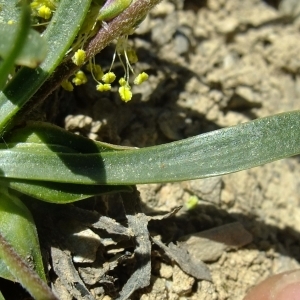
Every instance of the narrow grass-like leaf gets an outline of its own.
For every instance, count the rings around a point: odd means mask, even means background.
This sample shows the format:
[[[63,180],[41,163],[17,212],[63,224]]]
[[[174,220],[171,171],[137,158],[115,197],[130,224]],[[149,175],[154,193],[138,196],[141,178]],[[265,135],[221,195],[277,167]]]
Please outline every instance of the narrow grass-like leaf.
[[[105,143],[91,140],[82,136],[74,134],[59,127],[55,125],[43,122],[35,121],[28,121],[24,127],[19,127],[12,130],[9,134],[5,136],[5,140],[6,144],[15,143],[15,144],[24,143],[29,143],[47,145],[51,148],[51,145],[57,145],[65,147],[71,150],[71,152],[90,153],[94,153],[108,151],[116,151],[132,149],[136,149],[136,148]]]
[[[113,151],[94,153],[71,153],[53,152],[50,147],[42,144],[24,143],[7,149],[7,145],[3,144],[0,153],[0,177],[58,182],[88,184],[95,184],[128,185],[140,183],[162,182],[181,181],[220,175],[239,171],[257,166],[290,156],[300,154],[300,111],[294,111],[280,114],[212,132],[184,140],[158,146],[134,150]]]
[[[10,194],[5,187],[0,187],[0,233],[8,242],[12,246],[19,256],[23,258],[23,260],[28,261],[38,274],[42,280],[46,281],[46,278],[43,267],[36,228],[31,214],[24,204],[16,197]],[[0,277],[14,281],[19,280],[10,271],[3,257],[0,257]]]
[[[28,195],[37,199],[52,203],[63,203],[61,204],[69,203],[88,198],[93,196],[100,195],[115,193],[120,192],[131,192],[132,190],[131,186],[121,185],[116,185],[112,186],[106,185],[91,185],[75,184],[63,183],[40,181],[18,180],[10,180],[2,178],[0,180],[1,185],[7,186],[24,194]]]

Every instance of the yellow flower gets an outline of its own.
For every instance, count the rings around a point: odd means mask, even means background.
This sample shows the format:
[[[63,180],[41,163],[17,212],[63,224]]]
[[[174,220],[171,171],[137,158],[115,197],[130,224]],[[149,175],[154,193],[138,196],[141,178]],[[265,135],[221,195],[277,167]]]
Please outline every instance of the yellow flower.
[[[127,82],[124,78],[125,77],[123,77],[121,78],[120,78],[119,82],[120,86],[124,86],[129,84]]]
[[[107,72],[109,73],[105,73],[102,77],[102,81],[107,84],[111,84],[116,78],[116,77],[115,73],[111,72]]]
[[[124,85],[119,87],[119,94],[121,98],[124,102],[127,102],[131,100],[132,98],[132,93],[130,89],[130,86],[128,85]]]
[[[37,13],[38,11],[38,16],[43,18],[47,20],[48,19],[51,17],[51,12],[50,8],[44,5],[42,5],[42,6],[38,8]]]
[[[149,77],[147,73],[143,72],[139,74],[134,80],[134,84],[139,85],[146,81],[148,78]]]
[[[104,84],[100,83],[96,86],[96,90],[101,92],[110,91],[111,89],[111,85],[109,84]]]
[[[74,54],[72,58],[73,63],[78,66],[80,66],[85,62],[86,56],[86,52],[82,49],[78,49],[80,50],[77,50]]]
[[[75,76],[72,81],[76,86],[78,86],[86,83],[87,81],[86,74],[85,76],[84,72],[80,70],[81,71],[78,71],[75,75]]]
[[[36,0],[30,3],[30,7],[33,9],[37,9],[44,5],[45,6],[49,8],[50,10],[54,11],[56,9],[57,5],[56,0]]]

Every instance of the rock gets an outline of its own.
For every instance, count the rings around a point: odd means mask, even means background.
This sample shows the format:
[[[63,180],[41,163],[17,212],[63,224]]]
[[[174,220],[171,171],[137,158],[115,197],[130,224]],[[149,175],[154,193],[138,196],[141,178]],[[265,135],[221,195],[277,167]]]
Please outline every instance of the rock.
[[[197,196],[200,200],[209,202],[217,205],[220,201],[221,189],[222,181],[220,177],[211,177],[213,178],[208,178],[195,180],[186,182],[184,183],[185,187],[185,189],[189,191],[191,193]]]
[[[173,278],[172,289],[176,294],[180,295],[184,295],[190,293],[192,289],[195,279],[184,272],[176,265],[174,265],[173,272]]]
[[[215,261],[221,256],[223,252],[230,249],[244,246],[252,241],[252,235],[247,231],[244,228],[240,223],[236,222],[224,225],[208,230],[196,233],[191,234],[184,236],[179,239],[179,246],[188,250],[188,251],[194,259],[204,261]]]
[[[223,20],[217,24],[217,30],[219,33],[226,34],[230,33],[236,30],[239,24],[239,23],[237,19],[232,17],[229,17],[224,20]]]

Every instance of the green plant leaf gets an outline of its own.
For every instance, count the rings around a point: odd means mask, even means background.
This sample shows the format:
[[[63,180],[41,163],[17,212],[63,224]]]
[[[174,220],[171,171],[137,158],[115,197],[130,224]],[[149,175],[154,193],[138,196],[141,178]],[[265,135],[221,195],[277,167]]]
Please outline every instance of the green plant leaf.
[[[8,135],[5,138],[6,145],[18,144],[25,143],[34,145],[35,144],[43,146],[47,145],[49,149],[67,153],[95,153],[107,151],[117,151],[131,149],[128,147],[116,146],[106,143],[96,142],[78,135],[75,135],[57,126],[48,123],[29,121],[25,127],[19,127],[15,129]],[[118,192],[132,191],[130,186],[123,185],[119,186],[95,185],[84,185],[80,184],[58,183],[42,181],[18,180],[14,180],[4,178],[0,179],[1,184],[25,194],[44,201],[55,203],[68,203],[88,198],[92,196]]]
[[[6,24],[10,21],[14,21],[12,22],[17,23],[20,19],[21,11],[20,3],[20,1],[18,0],[0,0],[0,23],[5,24]]]
[[[21,68],[15,76],[0,94],[0,136],[3,135],[8,123],[12,124],[12,120],[15,115],[32,96],[53,72],[62,60],[73,42],[80,27],[84,20],[90,6],[91,0],[77,1],[75,5],[73,0],[61,0],[57,9],[49,25],[43,34],[43,37],[48,47],[48,52],[46,57],[42,64],[37,69],[30,69],[26,67]]]
[[[56,146],[38,143],[3,144],[0,153],[0,176],[8,178],[44,181],[67,183],[88,184],[130,185],[140,183],[181,181],[214,176],[240,171],[300,153],[300,111],[294,111],[260,119],[228,128],[222,129],[184,140],[162,145],[140,149],[133,149],[121,151],[108,151],[93,153],[76,153],[68,151],[65,146],[63,151],[55,152]]]
[[[34,30],[30,29],[27,34],[26,38],[22,47],[19,47],[19,52],[15,59],[14,64],[21,65],[33,68],[37,67],[43,60],[46,56],[47,52],[47,46],[45,42],[38,32]],[[18,24],[10,24],[12,25],[5,24],[1,24],[0,31],[0,41],[1,39],[0,48],[0,56],[4,59],[8,58],[11,53],[11,46],[15,41],[15,37],[17,34]]]
[[[16,197],[10,194],[5,187],[0,187],[0,233],[13,247],[17,254],[30,264],[44,281],[46,281],[46,277],[44,272],[36,228],[31,214],[24,204]],[[3,260],[0,257],[0,277],[14,281],[18,280],[10,272]]]
[[[43,122],[35,121],[27,121],[26,125],[17,127],[5,136],[5,142],[18,144],[19,143],[28,143],[45,145],[49,145],[50,148],[52,144],[62,146],[68,148],[63,152],[67,152],[94,153],[108,151],[116,151],[132,149],[137,149],[133,147],[122,146],[105,143],[91,140],[82,136],[74,134],[59,127],[55,125]]]
[[[2,178],[0,181],[1,185],[6,186],[17,191],[35,198],[41,200],[52,203],[63,203],[61,204],[69,203],[88,198],[93,196],[121,192],[132,192],[132,187],[124,185],[119,186],[99,185],[93,185],[73,184],[52,182],[40,181],[18,180],[11,180]]]
[[[51,290],[47,285],[31,267],[28,262],[31,257],[27,257],[27,262],[19,255],[8,241],[7,241],[0,231],[0,257],[2,261],[6,264],[8,269],[15,279],[15,281],[20,282],[23,287],[32,295],[34,299],[53,300],[58,300]]]
[[[2,90],[6,82],[7,78],[13,67],[17,58],[21,51],[25,43],[30,26],[30,10],[28,6],[24,5],[23,4],[22,8],[20,20],[16,26],[11,25],[13,27],[9,28],[10,25],[4,24],[1,24],[0,36],[1,44],[1,49],[5,47],[4,55],[0,61],[0,90]],[[11,40],[7,41],[5,37],[6,34],[9,34]],[[8,42],[8,45],[4,43]]]

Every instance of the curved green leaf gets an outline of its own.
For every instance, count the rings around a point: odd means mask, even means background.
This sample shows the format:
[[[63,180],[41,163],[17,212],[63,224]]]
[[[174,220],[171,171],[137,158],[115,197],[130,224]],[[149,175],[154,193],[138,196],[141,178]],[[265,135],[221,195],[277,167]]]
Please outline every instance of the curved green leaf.
[[[13,247],[17,254],[30,264],[44,281],[46,281],[46,277],[44,272],[36,228],[31,214],[24,204],[16,197],[8,193],[7,189],[0,187],[0,233]],[[17,280],[10,272],[3,260],[0,257],[0,277],[10,280],[15,281]]]
[[[28,143],[50,145],[57,145],[62,146],[68,148],[70,152],[91,153],[96,153],[106,151],[118,151],[123,150],[136,149],[136,148],[105,143],[91,140],[82,136],[74,134],[59,127],[55,125],[43,122],[35,121],[28,121],[25,126],[16,128],[9,133],[9,134],[5,136],[5,140],[6,144],[13,143],[17,144],[20,143]],[[64,152],[69,152],[66,148]]]
[[[18,180],[13,181],[8,179],[1,178],[0,182],[3,186],[7,186],[24,194],[28,195],[37,199],[52,203],[70,203],[88,198],[93,196],[121,192],[132,192],[132,187],[124,185],[119,186],[99,185],[91,185],[73,184],[52,182],[40,181]]]
[[[184,140],[158,146],[134,150],[114,151],[108,151],[96,153],[77,153],[53,152],[50,145],[31,143],[22,143],[11,148],[3,143],[0,152],[0,176],[8,178],[69,183],[92,184],[130,185],[140,183],[180,181],[220,175],[239,171],[257,166],[283,158],[295,155],[300,153],[300,111],[294,111],[260,119],[228,128],[222,129]]]
[[[0,257],[2,261],[6,264],[10,272],[14,277],[15,281],[20,282],[23,287],[32,295],[34,299],[53,300],[58,300],[51,290],[47,285],[31,267],[28,262],[31,257],[27,257],[27,262],[18,254],[12,246],[3,236],[0,231]]]
[[[21,146],[25,143],[47,146],[52,151],[56,151],[68,153],[95,153],[106,151],[114,151],[130,149],[130,147],[115,146],[107,143],[96,142],[78,135],[75,135],[57,126],[48,123],[29,121],[25,127],[20,127],[13,130],[9,135],[5,136],[5,142],[7,146],[11,146],[12,144]],[[45,201],[55,203],[68,203],[88,198],[92,196],[118,192],[128,192],[132,191],[130,186],[123,185],[119,186],[95,185],[89,185],[62,183],[58,183],[42,181],[18,180],[14,180],[3,178],[0,181],[2,185],[6,186],[33,197]]]

